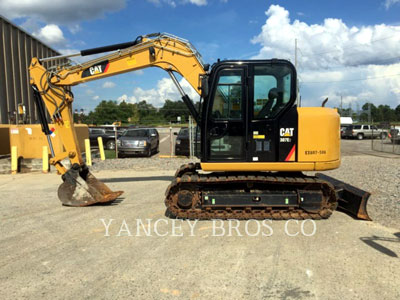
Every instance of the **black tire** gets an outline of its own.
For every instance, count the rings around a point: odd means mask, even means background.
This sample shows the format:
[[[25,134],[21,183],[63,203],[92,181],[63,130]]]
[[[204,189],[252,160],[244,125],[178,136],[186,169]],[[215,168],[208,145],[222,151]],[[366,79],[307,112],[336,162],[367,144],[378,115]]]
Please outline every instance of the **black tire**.
[[[107,150],[115,150],[115,142],[114,140],[110,140],[108,141],[107,141],[105,146]]]
[[[146,156],[149,157],[153,156],[152,155],[152,151],[150,147],[146,153]]]
[[[125,155],[121,153],[118,153],[118,158],[125,158]]]
[[[359,140],[363,140],[364,136],[362,133],[358,133],[357,135],[357,139]]]

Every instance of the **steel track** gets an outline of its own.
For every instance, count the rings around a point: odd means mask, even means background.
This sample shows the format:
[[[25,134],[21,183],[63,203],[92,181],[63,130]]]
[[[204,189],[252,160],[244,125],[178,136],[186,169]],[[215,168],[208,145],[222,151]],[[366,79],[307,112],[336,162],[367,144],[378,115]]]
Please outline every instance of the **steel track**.
[[[333,185],[323,180],[310,176],[301,175],[291,176],[275,176],[274,173],[257,173],[257,175],[251,175],[243,173],[228,174],[226,177],[224,173],[198,174],[195,164],[187,164],[178,169],[174,179],[167,189],[165,203],[169,215],[173,217],[188,219],[237,219],[241,220],[248,219],[272,219],[277,220],[300,219],[327,219],[337,207],[337,197]],[[222,188],[234,184],[263,184],[271,186],[283,186],[290,190],[302,189],[321,190],[324,196],[319,211],[308,212],[298,207],[284,207],[280,208],[272,207],[258,207],[252,206],[241,208],[233,208],[228,206],[223,208],[201,207],[201,193],[211,187]],[[192,205],[188,208],[182,208],[178,203],[178,193],[192,193]]]

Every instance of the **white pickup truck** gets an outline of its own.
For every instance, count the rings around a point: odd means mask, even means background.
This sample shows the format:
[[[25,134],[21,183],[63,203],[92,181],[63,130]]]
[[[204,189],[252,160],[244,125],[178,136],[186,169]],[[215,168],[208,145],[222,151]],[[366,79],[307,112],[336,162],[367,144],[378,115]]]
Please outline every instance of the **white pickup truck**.
[[[343,137],[348,138],[356,138],[360,140],[361,140],[365,138],[379,138],[384,139],[388,136],[388,132],[384,130],[380,129],[373,125],[349,125],[351,126],[347,127]]]

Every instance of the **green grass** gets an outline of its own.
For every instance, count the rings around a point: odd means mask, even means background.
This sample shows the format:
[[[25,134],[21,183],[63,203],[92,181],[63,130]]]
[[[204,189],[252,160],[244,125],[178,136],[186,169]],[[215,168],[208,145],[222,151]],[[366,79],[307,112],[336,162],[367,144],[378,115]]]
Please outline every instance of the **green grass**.
[[[116,155],[115,152],[115,150],[105,150],[105,158],[108,159],[114,159]]]

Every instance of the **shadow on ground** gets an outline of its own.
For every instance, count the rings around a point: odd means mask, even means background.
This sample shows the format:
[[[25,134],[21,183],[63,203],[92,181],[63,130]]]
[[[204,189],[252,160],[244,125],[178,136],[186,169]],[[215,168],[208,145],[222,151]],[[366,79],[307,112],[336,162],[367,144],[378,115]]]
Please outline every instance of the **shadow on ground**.
[[[370,237],[361,237],[360,240],[367,244],[369,246],[382,253],[391,257],[398,257],[398,256],[395,252],[388,248],[378,243],[381,242],[389,242],[400,243],[400,232],[394,233],[395,238],[389,238],[374,236],[374,235]]]

